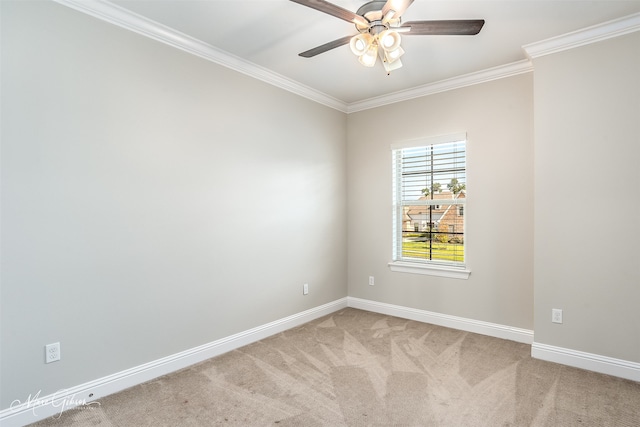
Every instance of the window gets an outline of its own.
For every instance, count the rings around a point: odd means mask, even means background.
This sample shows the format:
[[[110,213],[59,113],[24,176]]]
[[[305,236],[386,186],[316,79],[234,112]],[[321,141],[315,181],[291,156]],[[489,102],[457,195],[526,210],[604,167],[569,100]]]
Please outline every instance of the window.
[[[459,278],[468,278],[470,271],[466,269],[465,250],[464,206],[466,201],[466,134],[462,133],[425,139],[403,142],[392,145],[393,193],[393,229],[392,260],[389,267],[394,271],[417,273]],[[406,224],[429,224],[422,227],[411,227]]]

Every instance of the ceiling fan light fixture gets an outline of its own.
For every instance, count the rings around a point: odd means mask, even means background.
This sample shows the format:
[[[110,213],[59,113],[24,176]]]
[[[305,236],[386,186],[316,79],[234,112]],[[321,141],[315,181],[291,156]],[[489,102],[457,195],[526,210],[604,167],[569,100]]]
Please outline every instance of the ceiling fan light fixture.
[[[378,54],[378,48],[376,44],[371,44],[365,53],[359,56],[359,62],[363,65],[368,67],[372,67],[375,65]]]
[[[392,63],[398,60],[405,52],[401,46],[398,46],[398,48],[390,51],[385,51],[385,58],[386,62],[391,63]]]
[[[388,76],[393,70],[394,70],[398,69],[402,67],[402,63],[400,59],[399,58],[392,62],[384,61],[383,60],[383,65]]]
[[[393,51],[400,47],[401,42],[401,38],[399,33],[393,30],[386,30],[381,32],[378,36],[380,43],[381,47],[387,52]]]
[[[365,54],[372,44],[374,38],[370,34],[366,33],[361,33],[351,38],[350,43],[350,47],[353,53],[358,56],[361,56]]]

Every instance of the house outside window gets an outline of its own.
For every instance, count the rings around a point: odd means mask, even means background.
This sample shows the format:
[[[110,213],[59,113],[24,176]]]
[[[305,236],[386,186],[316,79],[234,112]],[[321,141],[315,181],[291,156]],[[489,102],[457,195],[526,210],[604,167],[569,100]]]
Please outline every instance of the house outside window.
[[[470,272],[466,267],[464,209],[467,197],[466,184],[466,133],[461,133],[392,144],[393,206],[393,227],[392,260],[389,264],[392,271],[408,272],[458,278],[468,278]]]

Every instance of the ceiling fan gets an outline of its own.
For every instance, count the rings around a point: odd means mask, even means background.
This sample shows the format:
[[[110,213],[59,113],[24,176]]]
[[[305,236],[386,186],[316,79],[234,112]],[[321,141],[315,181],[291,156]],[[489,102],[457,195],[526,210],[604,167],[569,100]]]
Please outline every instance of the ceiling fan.
[[[373,67],[379,56],[388,75],[391,71],[403,66],[399,58],[405,53],[401,46],[401,33],[408,35],[477,35],[484,25],[484,20],[442,20],[401,22],[402,15],[414,0],[376,0],[370,1],[361,6],[355,13],[336,5],[323,0],[290,0],[296,3],[315,9],[354,24],[358,32],[355,36],[349,35],[316,47],[299,54],[301,57],[310,58],[346,44],[350,45],[352,52],[359,57],[359,62],[368,67]]]

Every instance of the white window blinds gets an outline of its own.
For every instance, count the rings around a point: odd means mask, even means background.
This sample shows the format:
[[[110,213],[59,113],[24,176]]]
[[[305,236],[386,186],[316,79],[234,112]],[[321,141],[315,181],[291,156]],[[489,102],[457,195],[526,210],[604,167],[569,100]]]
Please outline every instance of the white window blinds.
[[[464,248],[465,236],[464,216],[466,196],[466,134],[457,134],[396,144],[392,145],[393,177],[393,261],[398,261],[433,264],[460,267],[465,267],[465,252]]]

